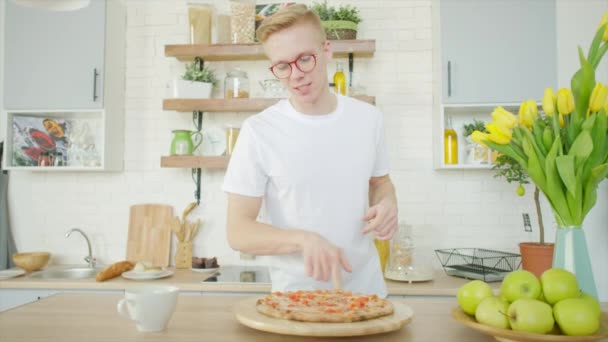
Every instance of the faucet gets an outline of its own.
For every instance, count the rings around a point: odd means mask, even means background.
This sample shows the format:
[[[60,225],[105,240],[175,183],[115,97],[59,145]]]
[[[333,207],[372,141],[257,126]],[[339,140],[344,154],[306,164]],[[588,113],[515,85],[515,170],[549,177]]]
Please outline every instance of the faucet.
[[[93,268],[95,267],[96,260],[92,255],[92,251],[90,241],[86,234],[81,229],[77,228],[71,228],[65,235],[66,239],[67,238],[72,234],[70,233],[76,232],[80,233],[85,239],[88,247],[88,256],[87,256],[83,259],[88,263],[88,267]]]

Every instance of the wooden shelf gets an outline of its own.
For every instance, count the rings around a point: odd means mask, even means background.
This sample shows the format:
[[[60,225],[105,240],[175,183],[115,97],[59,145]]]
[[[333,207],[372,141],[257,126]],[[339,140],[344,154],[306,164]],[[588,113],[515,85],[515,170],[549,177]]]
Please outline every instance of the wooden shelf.
[[[193,44],[165,45],[165,56],[170,57],[174,57],[181,61],[191,61],[196,57],[202,58],[207,61],[254,60],[267,59],[261,44],[255,43],[253,44],[213,44],[209,45],[203,44]],[[375,40],[331,40],[332,49],[334,56],[339,58],[346,57],[352,52],[355,56],[366,57],[372,56],[375,51]]]
[[[270,98],[214,99],[183,99],[178,98],[174,99],[163,99],[163,110],[171,111],[186,112],[198,111],[209,112],[258,112],[263,110],[274,104],[280,100],[279,98]],[[355,96],[353,97],[373,105],[375,104],[375,96]]]
[[[216,169],[225,169],[227,166],[230,158],[227,156],[161,156],[161,167],[166,168],[193,168]]]

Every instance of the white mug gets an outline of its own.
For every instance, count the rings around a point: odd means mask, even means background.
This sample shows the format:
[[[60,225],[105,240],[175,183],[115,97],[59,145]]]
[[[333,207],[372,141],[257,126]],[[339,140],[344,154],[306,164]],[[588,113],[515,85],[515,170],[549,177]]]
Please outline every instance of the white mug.
[[[136,326],[139,331],[146,332],[156,332],[164,330],[176,307],[179,289],[174,286],[144,286],[125,290],[125,297],[118,302],[117,309],[120,315],[136,322]]]

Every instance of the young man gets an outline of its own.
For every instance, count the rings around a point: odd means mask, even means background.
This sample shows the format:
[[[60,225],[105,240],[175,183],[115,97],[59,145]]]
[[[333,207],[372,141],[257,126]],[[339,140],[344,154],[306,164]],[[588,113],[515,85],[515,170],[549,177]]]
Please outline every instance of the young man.
[[[346,290],[386,296],[386,289],[373,239],[389,240],[397,229],[397,206],[394,187],[388,175],[388,160],[384,139],[382,115],[376,108],[366,103],[330,92],[327,79],[327,65],[332,57],[331,44],[327,41],[318,16],[302,5],[292,5],[280,11],[261,24],[257,34],[271,63],[270,70],[290,92],[290,97],[249,118],[244,122],[226,174],[223,188],[228,194],[227,238],[231,248],[250,254],[272,256],[270,267],[273,291],[283,291],[342,288]],[[263,201],[268,225],[256,221]]]

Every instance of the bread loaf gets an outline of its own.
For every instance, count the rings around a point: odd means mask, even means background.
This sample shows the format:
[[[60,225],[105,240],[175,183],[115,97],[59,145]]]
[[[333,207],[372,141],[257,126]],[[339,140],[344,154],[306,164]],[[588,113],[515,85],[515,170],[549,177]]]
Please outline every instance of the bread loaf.
[[[121,261],[110,265],[98,273],[96,277],[96,281],[100,282],[120,276],[122,273],[131,270],[134,266],[132,262],[126,261]]]

